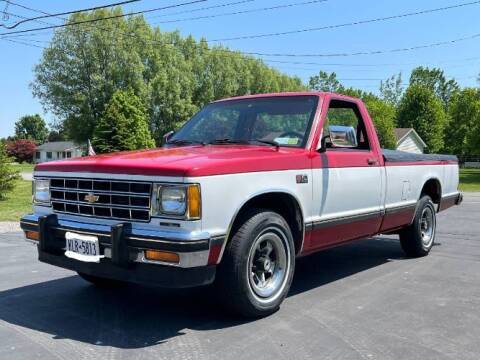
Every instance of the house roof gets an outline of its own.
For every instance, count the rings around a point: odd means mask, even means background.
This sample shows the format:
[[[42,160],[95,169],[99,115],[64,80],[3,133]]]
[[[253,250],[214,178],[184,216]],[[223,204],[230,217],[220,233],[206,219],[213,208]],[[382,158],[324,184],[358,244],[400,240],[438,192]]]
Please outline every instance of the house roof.
[[[395,136],[397,141],[397,145],[401,143],[405,138],[411,134],[412,135],[417,138],[418,141],[425,147],[427,147],[427,145],[423,140],[413,128],[395,128],[394,131]]]
[[[50,151],[62,151],[73,150],[77,148],[79,148],[80,147],[73,142],[69,141],[61,141],[57,142],[48,142],[36,147],[37,150]]]

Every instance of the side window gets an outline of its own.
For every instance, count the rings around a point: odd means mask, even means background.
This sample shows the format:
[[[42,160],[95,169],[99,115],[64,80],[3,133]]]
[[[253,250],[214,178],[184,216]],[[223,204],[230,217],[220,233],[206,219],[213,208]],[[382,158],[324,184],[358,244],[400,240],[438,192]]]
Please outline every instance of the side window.
[[[327,115],[323,128],[323,134],[327,148],[328,149],[348,149],[369,150],[369,145],[365,125],[356,104],[344,101],[336,100],[332,100],[330,103]]]

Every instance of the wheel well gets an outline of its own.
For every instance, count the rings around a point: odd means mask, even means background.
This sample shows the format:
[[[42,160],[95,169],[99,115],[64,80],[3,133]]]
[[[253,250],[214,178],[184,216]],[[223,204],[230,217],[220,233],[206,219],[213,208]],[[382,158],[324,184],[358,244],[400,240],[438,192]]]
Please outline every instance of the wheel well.
[[[433,202],[437,204],[439,204],[440,203],[442,191],[440,182],[436,179],[429,179],[424,185],[422,189],[421,196],[426,195],[430,196],[431,197]]]
[[[229,241],[238,228],[242,225],[245,220],[245,216],[253,209],[264,209],[276,212],[282,216],[286,220],[290,227],[293,236],[295,247],[295,253],[298,254],[300,252],[302,245],[304,233],[304,225],[302,212],[298,202],[292,195],[286,193],[276,192],[272,192],[256,196],[245,203],[237,214],[229,232],[227,241]]]

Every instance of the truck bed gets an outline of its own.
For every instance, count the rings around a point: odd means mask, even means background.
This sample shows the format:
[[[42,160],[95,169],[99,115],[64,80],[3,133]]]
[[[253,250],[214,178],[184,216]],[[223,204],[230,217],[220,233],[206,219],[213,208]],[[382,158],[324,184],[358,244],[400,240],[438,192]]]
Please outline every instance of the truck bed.
[[[382,151],[385,162],[400,162],[404,163],[421,162],[429,161],[430,162],[435,161],[439,161],[458,162],[457,156],[453,155],[429,154],[421,154],[411,153],[400,151],[383,149]]]

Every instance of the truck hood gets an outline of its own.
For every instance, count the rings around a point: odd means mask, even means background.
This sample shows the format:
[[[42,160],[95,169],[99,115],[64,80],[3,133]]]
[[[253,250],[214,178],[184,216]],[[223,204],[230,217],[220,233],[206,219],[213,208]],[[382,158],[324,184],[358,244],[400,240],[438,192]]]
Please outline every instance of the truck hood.
[[[208,145],[206,146],[193,146],[124,152],[70,159],[38,164],[35,169],[36,172],[67,172],[123,174],[161,176],[192,177],[263,171],[270,171],[292,169],[304,169],[309,168],[309,160],[308,153],[305,149],[291,148],[277,148],[265,146]]]

